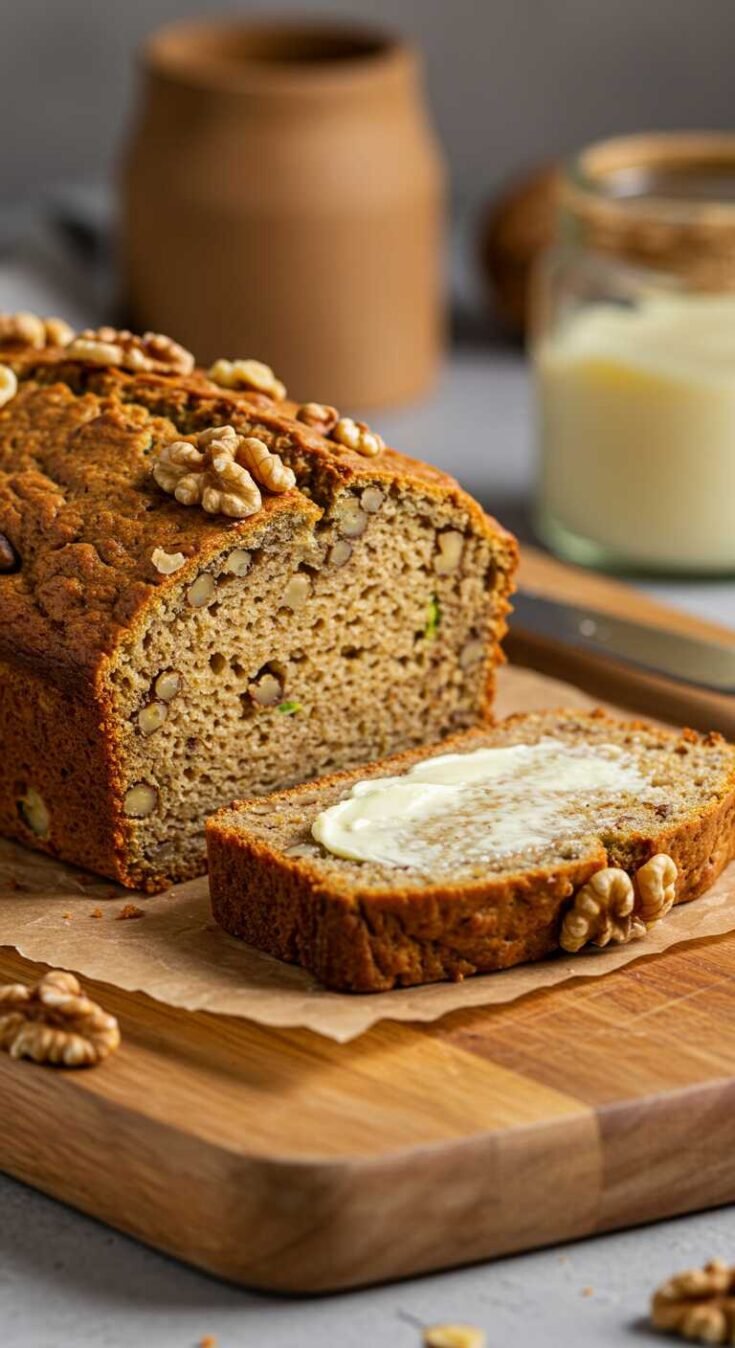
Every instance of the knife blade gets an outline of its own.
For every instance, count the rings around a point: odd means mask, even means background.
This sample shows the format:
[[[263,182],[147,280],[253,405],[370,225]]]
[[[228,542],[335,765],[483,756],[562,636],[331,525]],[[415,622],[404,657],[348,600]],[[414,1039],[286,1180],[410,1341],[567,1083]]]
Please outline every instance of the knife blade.
[[[514,594],[510,631],[527,632],[593,655],[635,666],[647,671],[723,694],[735,695],[735,648],[641,623],[590,608],[556,600],[525,590]]]

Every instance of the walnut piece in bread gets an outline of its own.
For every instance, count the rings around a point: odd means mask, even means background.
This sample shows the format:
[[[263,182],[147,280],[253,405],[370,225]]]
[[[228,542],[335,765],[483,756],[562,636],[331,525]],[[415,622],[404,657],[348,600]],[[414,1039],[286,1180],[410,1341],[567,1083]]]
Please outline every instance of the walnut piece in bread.
[[[477,724],[488,716],[517,552],[515,541],[446,475],[387,449],[372,460],[337,443],[303,420],[260,366],[228,374],[235,388],[213,383],[202,369],[181,374],[191,361],[160,340],[104,328],[81,339],[116,348],[91,359],[87,347],[7,346],[0,354],[18,388],[0,415],[0,786],[0,833],[133,886],[155,891],[202,872],[205,865],[204,821],[224,800],[285,785]],[[444,576],[433,569],[438,535],[460,533],[464,542],[457,568]],[[250,513],[223,514],[224,497],[248,480]],[[283,691],[276,702],[251,693],[266,667]],[[30,787],[40,792],[48,812],[47,829],[25,805]],[[431,601],[442,619],[427,636],[425,615]],[[459,662],[468,642],[480,643],[477,662]],[[176,462],[171,445],[185,445],[186,462]]]

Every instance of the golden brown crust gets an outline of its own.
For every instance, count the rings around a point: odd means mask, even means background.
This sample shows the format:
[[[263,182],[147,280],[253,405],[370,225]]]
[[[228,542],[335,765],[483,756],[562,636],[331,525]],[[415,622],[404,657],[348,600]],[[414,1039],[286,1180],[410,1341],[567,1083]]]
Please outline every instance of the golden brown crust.
[[[47,679],[44,672],[0,662],[0,834],[123,881],[120,858],[122,830],[114,808],[114,766],[110,759],[108,738],[100,732],[100,709],[90,692],[81,687],[74,693]],[[34,833],[23,813],[22,800],[30,788],[39,791],[49,809],[49,827],[45,836]]]
[[[185,554],[193,570],[226,543],[242,547],[263,522],[264,512],[291,508],[316,518],[337,490],[363,479],[409,484],[462,509],[475,532],[491,537],[505,555],[508,576],[516,569],[517,547],[515,540],[446,474],[388,449],[373,461],[341,448],[295,419],[296,403],[276,404],[262,395],[221,389],[200,370],[189,376],[128,373],[117,368],[101,369],[70,360],[62,350],[5,349],[2,356],[22,381],[18,395],[0,411],[0,530],[21,561],[18,568],[0,584],[0,656],[8,660],[43,660],[45,667],[62,679],[65,666],[91,672],[131,623],[156,601],[156,592],[169,581],[150,562],[154,548]],[[230,522],[182,508],[158,489],[150,477],[150,457],[156,447],[177,435],[228,422],[241,431],[268,433],[296,473],[297,487],[245,520]]]
[[[626,840],[626,855],[608,853],[604,846],[578,860],[508,876],[490,875],[487,880],[453,885],[354,889],[331,882],[308,857],[287,857],[259,839],[244,837],[237,827],[237,806],[218,812],[207,826],[210,884],[213,915],[228,932],[281,959],[304,965],[326,986],[340,991],[369,992],[469,976],[539,959],[558,949],[562,913],[571,895],[598,869],[611,863],[632,871],[661,851],[673,857],[679,872],[676,903],[687,902],[705,892],[735,854],[735,753],[725,792],[684,822]],[[358,770],[343,773],[273,796],[272,801],[298,802],[316,789],[348,784],[364,777],[397,773],[436,750],[413,750]],[[473,748],[482,732],[469,731],[443,742],[442,752]],[[620,730],[622,723],[597,710],[588,717]],[[688,730],[681,733],[681,743],[715,743]],[[652,728],[637,720],[623,724],[625,731]],[[529,719],[521,714],[508,718],[507,725]],[[566,715],[583,723],[586,716],[572,711]],[[678,738],[661,730],[661,742]]]
[[[169,882],[165,873],[144,873],[130,861],[131,822],[121,810],[125,788],[120,731],[112,701],[108,675],[171,591],[185,585],[222,551],[257,546],[259,534],[293,518],[312,531],[339,493],[358,483],[407,484],[425,496],[455,507],[472,532],[492,539],[498,568],[487,640],[492,656],[480,719],[490,716],[494,679],[517,556],[516,542],[445,474],[389,450],[370,460],[333,443],[296,418],[297,404],[275,402],[262,394],[224,390],[200,370],[188,375],[155,372],[135,373],[85,364],[58,347],[35,348],[4,343],[2,357],[18,376],[19,391],[0,411],[0,773],[0,831],[50,853],[97,870],[131,886],[161,889]],[[262,509],[247,519],[232,521],[183,507],[157,487],[150,473],[151,454],[163,443],[224,423],[260,437],[295,470],[297,487],[277,497],[265,496]],[[47,793],[51,823],[47,834],[34,834],[18,803],[29,789]],[[152,562],[155,550],[185,556],[184,566],[163,575]]]

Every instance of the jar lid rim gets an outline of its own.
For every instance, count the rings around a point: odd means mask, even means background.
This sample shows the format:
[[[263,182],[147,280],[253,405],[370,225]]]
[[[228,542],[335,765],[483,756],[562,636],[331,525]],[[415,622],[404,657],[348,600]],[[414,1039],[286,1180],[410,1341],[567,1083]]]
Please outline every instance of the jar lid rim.
[[[577,242],[598,253],[623,259],[628,263],[685,279],[694,287],[712,290],[735,287],[735,133],[691,132],[651,134],[616,138],[586,147],[570,162],[560,184],[560,201]],[[630,191],[625,191],[625,173],[640,175],[628,180]]]
[[[735,133],[714,131],[643,133],[612,138],[588,145],[566,162],[566,199],[587,199],[598,207],[618,216],[657,212],[681,223],[687,218],[700,220],[704,213],[714,225],[717,215],[730,229],[735,222],[735,198],[691,196],[656,186],[656,174],[680,174],[682,182],[687,174],[694,180],[699,172],[718,171],[731,176],[735,190]],[[639,191],[624,190],[627,183],[629,188],[640,187]]]
[[[274,19],[183,19],[159,28],[146,39],[140,52],[146,68],[182,83],[224,92],[291,93],[319,94],[326,89],[347,91],[383,80],[387,74],[400,74],[417,62],[417,52],[410,43],[393,32],[369,23],[337,19],[293,19],[286,17]]]

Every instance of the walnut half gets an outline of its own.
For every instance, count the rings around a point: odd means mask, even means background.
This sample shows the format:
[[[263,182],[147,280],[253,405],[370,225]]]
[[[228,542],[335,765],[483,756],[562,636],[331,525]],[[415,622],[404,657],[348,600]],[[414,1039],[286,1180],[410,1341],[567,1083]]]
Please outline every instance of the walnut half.
[[[634,913],[635,894],[632,881],[623,869],[607,867],[598,871],[577,892],[563,920],[560,937],[561,949],[576,954],[587,942],[599,947],[604,947],[611,943],[623,944],[644,936],[646,932],[645,924]]]
[[[707,1344],[732,1344],[735,1340],[735,1269],[720,1260],[713,1260],[700,1269],[691,1269],[674,1276],[657,1289],[651,1301],[651,1321],[655,1328],[676,1333],[687,1340]]]
[[[54,317],[41,317],[31,312],[20,312],[12,313],[2,312],[0,316],[0,347],[24,345],[39,350],[51,346],[65,347],[74,339],[74,330],[62,319]]]
[[[0,364],[0,408],[7,404],[16,395],[18,388],[18,383],[17,378],[13,370],[8,366],[4,364]]]
[[[678,869],[672,857],[664,853],[658,853],[637,870],[633,881],[636,893],[636,911],[647,927],[653,925],[668,913],[675,901]]]
[[[232,518],[244,518],[257,512],[263,503],[260,486],[273,493],[281,493],[293,487],[296,480],[293,471],[258,438],[239,435],[231,425],[203,430],[193,440],[177,440],[162,446],[152,466],[153,477],[161,488],[184,505],[200,505],[206,513],[225,515]]]
[[[330,438],[338,444],[365,457],[376,457],[385,448],[385,444],[381,436],[371,430],[367,424],[361,421],[356,421],[348,417],[340,417],[330,434]]]
[[[282,401],[286,396],[286,387],[276,376],[271,367],[260,361],[250,358],[231,361],[220,357],[209,369],[208,376],[212,381],[220,386],[228,389],[248,391],[260,393],[276,401]]]
[[[53,969],[31,988],[21,984],[0,986],[0,1048],[9,1053],[11,1058],[29,1058],[36,1062],[68,1067],[90,1066],[100,1062],[119,1046],[120,1034],[117,1020],[84,995],[77,979],[71,973]]]
[[[153,372],[168,374],[188,375],[194,368],[194,356],[183,347],[164,334],[149,332],[139,336],[127,330],[119,330],[106,325],[95,330],[85,329],[67,345],[66,351],[69,358],[92,366],[117,367],[132,372]]]

